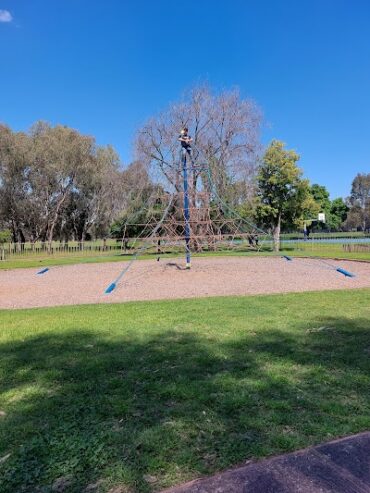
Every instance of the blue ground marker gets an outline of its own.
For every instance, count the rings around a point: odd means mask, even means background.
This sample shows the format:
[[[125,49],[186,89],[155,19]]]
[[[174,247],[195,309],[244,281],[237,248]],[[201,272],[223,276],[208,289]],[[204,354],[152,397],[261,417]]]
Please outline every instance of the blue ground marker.
[[[49,271],[49,268],[45,268],[40,271],[36,273],[38,274],[36,275],[40,275],[45,273]]]
[[[111,283],[107,288],[105,291],[105,294],[108,294],[112,292],[116,287],[116,283]]]
[[[355,277],[355,274],[351,273],[350,272],[346,270],[341,268],[337,268],[336,271],[346,276],[347,277],[353,277],[351,278]]]
[[[286,259],[288,261],[292,261],[292,258],[289,256],[284,255],[282,258]]]

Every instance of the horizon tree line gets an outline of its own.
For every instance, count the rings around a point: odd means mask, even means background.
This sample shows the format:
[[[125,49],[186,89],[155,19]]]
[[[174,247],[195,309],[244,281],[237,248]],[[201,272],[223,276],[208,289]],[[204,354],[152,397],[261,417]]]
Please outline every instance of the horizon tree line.
[[[327,219],[326,230],[357,230],[366,231],[370,229],[370,174],[357,174],[353,181],[349,197],[331,200],[326,187],[318,184],[311,185],[298,166],[299,156],[295,151],[287,150],[282,142],[275,140],[264,150],[261,143],[262,112],[252,100],[242,98],[236,89],[215,94],[206,86],[193,88],[179,103],[170,105],[164,112],[148,120],[137,133],[135,141],[135,160],[128,167],[123,166],[113,146],[98,146],[94,137],[85,135],[67,126],[37,122],[26,132],[15,132],[8,125],[0,124],[0,229],[4,241],[5,231],[9,231],[7,240],[19,243],[40,241],[44,242],[78,240],[122,235],[124,225],[129,226],[125,234],[136,236],[141,231],[133,225],[145,220],[146,204],[161,192],[182,191],[176,166],[178,159],[178,132],[184,126],[189,127],[199,161],[208,163],[218,196],[241,215],[274,235],[276,242],[282,231],[296,230],[302,227],[303,221],[320,212],[325,212]],[[195,190],[201,184],[208,187],[202,167],[190,171],[190,180]]]

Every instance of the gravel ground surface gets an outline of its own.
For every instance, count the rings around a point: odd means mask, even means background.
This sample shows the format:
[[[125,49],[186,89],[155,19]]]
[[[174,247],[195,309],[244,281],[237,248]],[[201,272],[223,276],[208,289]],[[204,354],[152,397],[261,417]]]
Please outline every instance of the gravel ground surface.
[[[193,259],[191,270],[185,270],[183,259],[140,260],[135,262],[114,291],[110,294],[104,294],[105,289],[117,276],[122,268],[126,267],[128,262],[116,263],[86,264],[52,267],[44,275],[37,275],[38,269],[0,270],[0,308],[22,308],[95,303],[111,303],[138,300],[150,300],[235,295],[243,295],[355,288],[370,287],[370,263],[327,260],[332,266],[344,268],[355,274],[356,278],[348,278],[316,259],[297,259],[287,261],[279,257],[214,257]]]

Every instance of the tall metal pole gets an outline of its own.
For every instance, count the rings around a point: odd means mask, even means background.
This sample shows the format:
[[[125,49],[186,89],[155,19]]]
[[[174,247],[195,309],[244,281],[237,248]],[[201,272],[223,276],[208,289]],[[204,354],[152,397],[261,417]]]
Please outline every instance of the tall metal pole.
[[[187,152],[185,148],[183,148],[182,151],[183,176],[184,200],[184,208],[185,230],[185,236],[186,258],[186,268],[190,270],[191,264],[190,239],[190,224],[189,201],[188,183],[187,164],[187,155],[186,157]]]

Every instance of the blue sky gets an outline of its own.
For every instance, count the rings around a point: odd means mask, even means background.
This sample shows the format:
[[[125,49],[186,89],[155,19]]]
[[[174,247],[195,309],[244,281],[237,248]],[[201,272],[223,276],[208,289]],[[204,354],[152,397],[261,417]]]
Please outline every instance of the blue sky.
[[[301,155],[300,164],[310,180],[327,186],[333,197],[349,195],[351,181],[357,172],[370,172],[370,0],[189,0],[183,3],[172,0],[105,0],[0,0],[0,120],[21,131],[39,119],[68,125],[95,136],[100,144],[112,143],[126,164],[132,157],[132,141],[136,130],[146,119],[180,97],[184,90],[201,81],[206,81],[217,90],[239,86],[243,96],[254,98],[266,115],[262,140],[266,143],[273,138],[281,139]]]

